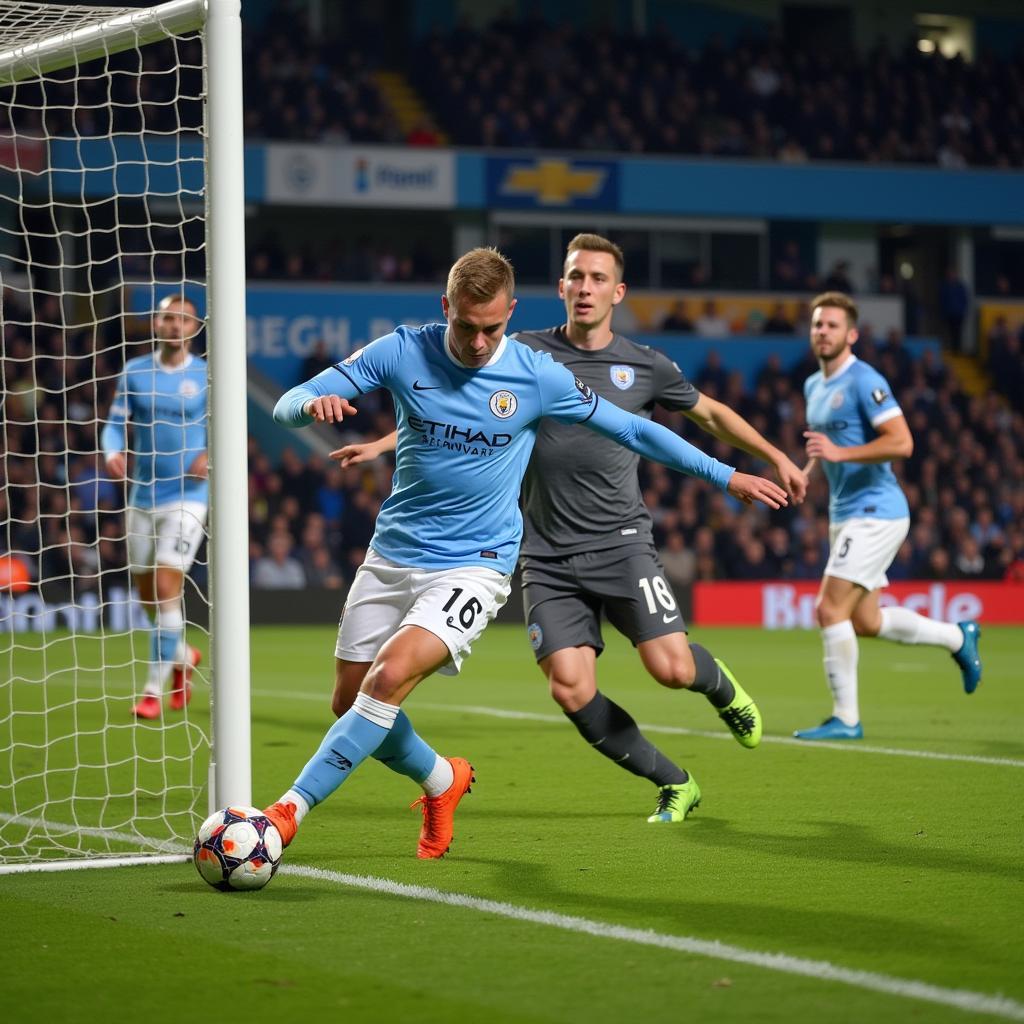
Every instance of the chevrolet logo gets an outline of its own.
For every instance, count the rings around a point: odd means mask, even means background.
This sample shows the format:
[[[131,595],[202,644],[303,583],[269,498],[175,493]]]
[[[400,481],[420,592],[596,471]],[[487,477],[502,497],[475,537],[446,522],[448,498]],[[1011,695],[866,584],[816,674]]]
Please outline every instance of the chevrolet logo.
[[[533,166],[523,166],[510,168],[501,187],[501,193],[508,195],[534,196],[540,205],[564,205],[576,198],[590,198],[599,195],[608,171],[597,169],[574,169],[568,162],[559,160],[540,160]]]

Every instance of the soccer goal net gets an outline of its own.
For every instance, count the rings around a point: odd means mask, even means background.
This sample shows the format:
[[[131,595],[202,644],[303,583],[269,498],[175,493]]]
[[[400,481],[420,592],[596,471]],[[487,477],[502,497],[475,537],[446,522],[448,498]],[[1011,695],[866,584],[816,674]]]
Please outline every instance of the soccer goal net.
[[[214,8],[226,0],[175,0],[147,10],[0,1],[0,260],[3,388],[0,511],[0,869],[50,862],[181,855],[215,800],[248,801],[248,653],[235,658],[246,696],[220,716],[245,718],[232,741],[233,783],[217,782],[210,677],[216,674],[217,617],[211,614],[211,549],[208,487],[239,487],[217,464],[244,458],[244,389],[241,404],[241,445],[221,439],[208,456],[210,409],[221,409],[207,362],[214,335],[244,383],[244,353],[229,355],[244,309],[244,291],[229,282],[234,310],[217,303],[210,254],[219,247],[210,230],[218,197],[211,186],[210,33]],[[244,534],[244,512],[231,497],[220,508]],[[240,165],[241,113],[234,135]],[[247,617],[247,592],[235,601]]]

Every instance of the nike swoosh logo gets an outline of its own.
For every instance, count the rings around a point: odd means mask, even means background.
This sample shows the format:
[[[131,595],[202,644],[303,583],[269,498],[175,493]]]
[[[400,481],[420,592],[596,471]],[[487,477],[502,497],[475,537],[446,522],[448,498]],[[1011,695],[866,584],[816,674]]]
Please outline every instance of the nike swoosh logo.
[[[413,389],[416,391],[432,390],[441,388],[443,385],[421,385],[418,380],[413,383]]]
[[[677,613],[676,615],[670,616],[666,615],[662,615],[663,623],[668,624],[675,620],[679,617]]]

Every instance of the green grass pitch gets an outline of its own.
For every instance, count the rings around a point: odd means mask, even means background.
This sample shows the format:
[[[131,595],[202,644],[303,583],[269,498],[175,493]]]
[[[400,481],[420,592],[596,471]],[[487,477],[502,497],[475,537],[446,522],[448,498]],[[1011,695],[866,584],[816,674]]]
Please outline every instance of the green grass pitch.
[[[655,790],[588,749],[550,700],[520,628],[491,627],[458,678],[431,677],[405,703],[416,727],[441,752],[470,758],[479,780],[459,809],[453,850],[443,861],[416,861],[418,788],[372,761],[307,820],[285,858],[285,868],[261,893],[221,895],[206,887],[190,864],[0,876],[0,977],[13,1020],[106,1021],[132,1014],[152,1024],[211,1015],[216,1018],[428,1022],[873,1021],[1024,1020],[1024,800],[1024,691],[1020,686],[1024,630],[986,627],[982,643],[986,677],[977,694],[964,696],[956,669],[945,652],[873,642],[860,644],[864,743],[819,747],[786,741],[793,729],[817,723],[829,712],[817,634],[698,629],[693,634],[726,661],[763,708],[767,738],[755,752],[733,742],[702,697],[664,690],[647,678],[629,645],[611,632],[599,666],[602,689],[629,709],[666,753],[698,777],[705,800],[688,822],[648,826]],[[289,785],[331,722],[333,629],[261,628],[252,637],[254,800],[268,803]],[[162,775],[145,760],[163,750],[178,760],[165,777],[173,786],[187,783],[190,734],[128,721],[131,676],[124,650],[113,646],[112,695],[99,700],[98,680],[83,672],[75,702],[69,672],[51,685],[82,734],[78,753],[126,763],[83,784],[118,786],[118,772],[134,772],[142,789],[157,786]],[[13,718],[36,698],[18,682],[0,704],[0,745],[7,775],[31,771],[32,749],[8,750]],[[71,780],[54,780],[52,814],[74,807]],[[47,670],[70,669],[71,645],[47,651]],[[193,710],[201,721],[209,694],[198,688]],[[0,665],[32,661],[6,647]]]

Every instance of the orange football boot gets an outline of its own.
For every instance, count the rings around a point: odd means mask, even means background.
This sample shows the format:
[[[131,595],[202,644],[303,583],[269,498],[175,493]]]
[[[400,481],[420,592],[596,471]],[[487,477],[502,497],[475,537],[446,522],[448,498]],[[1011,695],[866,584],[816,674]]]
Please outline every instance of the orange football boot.
[[[436,797],[422,796],[410,806],[422,806],[423,820],[416,856],[421,859],[441,858],[447,853],[453,837],[454,813],[464,794],[470,791],[471,783],[475,781],[472,765],[463,758],[446,758],[453,767],[454,779],[450,787],[442,794]]]
[[[279,801],[264,809],[263,813],[275,826],[280,834],[283,847],[287,847],[293,839],[297,831],[298,824],[295,818],[296,805],[290,802],[284,803]]]
[[[183,710],[191,700],[191,680],[194,670],[202,660],[201,652],[196,648],[188,646],[187,663],[184,665],[174,665],[172,679],[172,687],[169,699],[169,707],[173,710]]]
[[[133,713],[136,718],[153,720],[161,717],[161,706],[160,699],[156,696],[147,693],[133,708]]]

